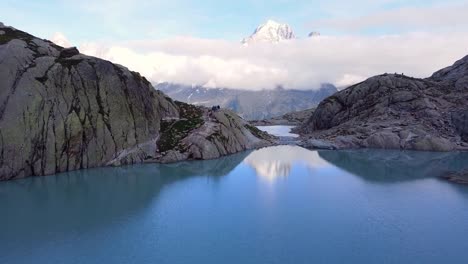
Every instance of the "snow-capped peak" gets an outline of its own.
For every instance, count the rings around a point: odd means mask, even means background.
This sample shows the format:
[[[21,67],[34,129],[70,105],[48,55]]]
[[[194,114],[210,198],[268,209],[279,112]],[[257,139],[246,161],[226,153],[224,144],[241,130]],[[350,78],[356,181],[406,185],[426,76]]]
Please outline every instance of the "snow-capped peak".
[[[296,38],[290,26],[286,24],[282,24],[272,20],[268,20],[267,22],[259,26],[250,37],[242,39],[242,43],[246,45],[251,43],[260,42],[265,42],[276,43],[282,41]]]
[[[308,35],[308,37],[318,37],[322,34],[320,32],[314,31],[312,33],[311,31]]]

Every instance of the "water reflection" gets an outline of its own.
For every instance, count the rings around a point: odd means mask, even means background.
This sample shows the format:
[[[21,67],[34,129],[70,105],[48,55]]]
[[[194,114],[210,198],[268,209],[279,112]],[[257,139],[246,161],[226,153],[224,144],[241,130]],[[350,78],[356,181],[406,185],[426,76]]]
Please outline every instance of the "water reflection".
[[[244,162],[253,168],[258,176],[269,181],[273,181],[280,178],[289,176],[294,165],[303,165],[311,169],[321,168],[331,166],[327,162],[320,157],[317,152],[308,150],[297,146],[276,146],[273,147],[261,149],[251,153],[245,160]]]
[[[369,150],[349,151],[312,151],[292,146],[280,146],[235,155],[216,160],[162,165],[155,164],[116,168],[104,168],[0,183],[0,246],[0,263],[242,263],[414,263],[417,259],[421,263],[465,263],[468,227],[468,188],[435,180],[411,180],[438,176],[441,171],[468,168],[468,153],[431,153]],[[272,180],[283,179],[275,184],[257,178]]]
[[[249,152],[244,152],[215,160],[188,162],[166,165],[152,164],[113,168],[100,168],[64,173],[53,176],[30,178],[14,181],[0,183],[0,206],[2,210],[1,225],[10,227],[2,232],[2,240],[8,241],[21,240],[19,234],[27,235],[29,241],[35,238],[42,239],[46,236],[59,234],[63,232],[72,231],[78,232],[83,229],[90,229],[117,223],[137,214],[154,202],[164,187],[172,183],[199,176],[205,176],[212,180],[216,180],[227,174],[242,162]],[[35,224],[31,225],[32,220]]]
[[[450,171],[456,171],[463,170],[468,168],[468,152],[449,152],[445,153],[437,152],[427,152],[409,151],[387,150],[361,149],[361,150],[329,151],[318,151],[318,155],[325,160],[336,166],[368,181],[375,182],[394,182],[407,181],[425,178],[434,178],[439,177]]]

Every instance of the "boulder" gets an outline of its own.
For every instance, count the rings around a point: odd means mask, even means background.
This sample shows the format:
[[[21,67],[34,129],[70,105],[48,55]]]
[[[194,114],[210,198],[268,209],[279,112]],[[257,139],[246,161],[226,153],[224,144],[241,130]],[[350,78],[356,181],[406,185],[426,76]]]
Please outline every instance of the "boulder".
[[[67,58],[75,56],[80,54],[78,49],[76,47],[73,47],[69,48],[64,48],[64,49],[60,51],[60,58]]]
[[[310,139],[300,144],[302,146],[306,148],[313,149],[318,149],[333,150],[338,148],[333,144],[330,142],[322,140],[314,139]]]
[[[368,148],[394,149],[399,149],[400,147],[400,137],[396,134],[391,132],[383,131],[382,132],[378,132],[373,134],[366,139],[364,140],[363,145]]]
[[[427,135],[427,136],[423,138],[419,138],[409,145],[411,150],[412,149],[422,151],[438,151],[442,152],[451,151],[455,148],[452,143],[448,140],[440,137],[434,137],[430,135]]]

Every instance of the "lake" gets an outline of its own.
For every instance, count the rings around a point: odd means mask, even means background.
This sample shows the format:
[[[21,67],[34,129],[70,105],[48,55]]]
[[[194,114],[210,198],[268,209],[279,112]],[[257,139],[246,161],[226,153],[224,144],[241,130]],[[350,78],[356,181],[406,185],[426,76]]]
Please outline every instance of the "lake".
[[[311,151],[295,146],[278,146],[238,154],[211,161],[198,161],[164,165],[158,164],[139,165],[115,168],[99,168],[60,174],[55,176],[37,177],[0,183],[0,263],[237,263],[468,263],[468,187],[445,182],[437,177],[448,171],[468,168],[468,153],[438,153],[371,150],[339,151]]]

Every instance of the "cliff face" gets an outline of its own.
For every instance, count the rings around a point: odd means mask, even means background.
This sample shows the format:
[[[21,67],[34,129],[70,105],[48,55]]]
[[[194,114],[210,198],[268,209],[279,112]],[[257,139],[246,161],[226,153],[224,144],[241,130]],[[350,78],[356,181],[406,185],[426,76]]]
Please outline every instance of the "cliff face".
[[[206,109],[194,107],[201,114],[194,121],[183,113],[184,109],[161,92],[155,90],[147,80],[139,74],[119,65],[96,58],[80,54],[76,48],[65,49],[45,40],[40,39],[21,31],[0,24],[0,180],[11,179],[35,175],[44,175],[99,166],[129,164],[143,162],[180,160],[164,156],[172,150],[160,151],[162,134],[161,129],[169,120],[180,120],[181,115],[186,120],[197,123],[185,128],[183,135],[175,139],[177,146],[184,146],[180,152],[190,153],[183,158],[212,158],[218,155],[204,156],[189,154],[198,151],[196,147],[185,147],[192,142],[186,138],[200,133],[195,130],[206,125],[205,115]],[[240,119],[233,123],[227,125],[224,130],[241,130],[246,133],[234,133],[240,145],[235,147],[223,146],[226,151],[219,151],[219,156],[246,149],[270,144],[267,140],[257,138],[244,127],[244,121]],[[202,136],[210,142],[215,139],[211,135],[217,133],[216,127],[209,127]],[[172,134],[172,130],[165,127],[164,135]]]
[[[453,65],[436,73],[432,77],[425,79],[416,79],[400,75],[386,74],[374,77],[337,93],[323,101],[317,108],[312,116],[297,131],[312,139],[305,142],[304,146],[311,147],[322,145],[324,140],[328,148],[359,148],[363,147],[376,148],[405,149],[436,151],[446,151],[468,149],[468,56]]]

